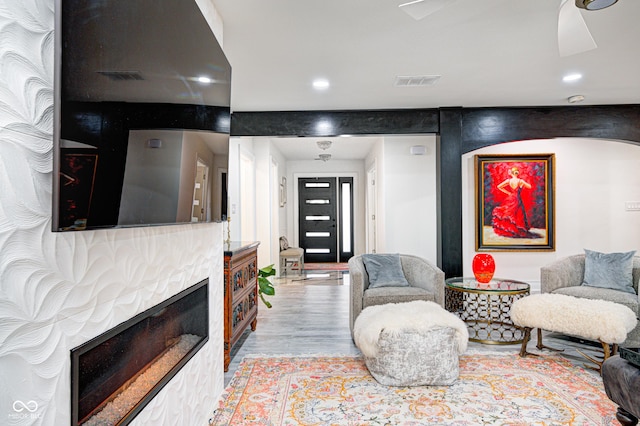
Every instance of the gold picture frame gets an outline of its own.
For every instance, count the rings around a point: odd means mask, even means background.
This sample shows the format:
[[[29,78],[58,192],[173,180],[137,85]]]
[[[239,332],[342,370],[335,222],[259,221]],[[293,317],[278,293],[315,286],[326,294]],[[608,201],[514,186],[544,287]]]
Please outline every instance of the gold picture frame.
[[[554,154],[539,154],[507,155],[475,155],[476,232],[476,251],[555,251],[555,205],[554,168],[555,158]]]

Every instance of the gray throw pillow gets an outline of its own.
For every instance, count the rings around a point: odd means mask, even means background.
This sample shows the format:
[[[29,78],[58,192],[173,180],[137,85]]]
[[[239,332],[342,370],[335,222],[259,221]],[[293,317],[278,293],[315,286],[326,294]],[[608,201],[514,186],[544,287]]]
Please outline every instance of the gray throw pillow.
[[[634,294],[636,293],[633,287],[633,275],[632,277],[634,251],[619,253],[602,253],[585,249],[585,268],[584,281],[581,285],[612,289]]]
[[[402,268],[399,254],[363,254],[363,261],[369,280],[369,288],[388,287],[403,287],[410,286],[404,275]]]

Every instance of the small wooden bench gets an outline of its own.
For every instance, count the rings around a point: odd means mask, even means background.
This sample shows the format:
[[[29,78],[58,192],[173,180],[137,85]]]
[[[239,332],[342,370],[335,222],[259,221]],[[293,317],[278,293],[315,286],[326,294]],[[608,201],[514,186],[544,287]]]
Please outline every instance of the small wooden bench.
[[[634,329],[637,322],[634,312],[629,308],[623,305],[607,301],[582,298],[559,294],[546,293],[532,295],[516,300],[512,305],[510,315],[515,325],[524,329],[524,337],[519,356],[536,355],[527,351],[527,346],[531,332],[534,328],[538,329],[538,341],[536,347],[540,350],[545,349],[560,351],[542,344],[542,330],[551,331],[600,342],[604,353],[603,359],[599,360],[578,351],[583,356],[597,365],[596,370],[600,371],[603,361],[617,352],[618,344],[624,342],[628,333]]]

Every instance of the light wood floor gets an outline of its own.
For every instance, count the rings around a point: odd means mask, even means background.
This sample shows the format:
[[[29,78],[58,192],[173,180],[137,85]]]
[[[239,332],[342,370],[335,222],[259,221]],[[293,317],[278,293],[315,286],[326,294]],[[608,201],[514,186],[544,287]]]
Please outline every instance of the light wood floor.
[[[268,309],[260,302],[257,327],[255,332],[247,331],[232,351],[232,359],[224,381],[227,386],[244,356],[250,354],[278,355],[323,354],[360,354],[352,341],[349,329],[349,274],[345,272],[305,271],[306,275],[272,279],[277,294],[269,299],[274,307]],[[577,365],[583,366],[584,358],[575,349],[580,349],[590,354],[595,354],[593,343],[580,341],[555,334],[545,333],[544,343],[552,347],[565,349],[562,355]],[[498,351],[517,355],[521,345],[487,345],[469,342],[469,349],[484,351]],[[535,351],[535,342],[529,342],[529,350]]]

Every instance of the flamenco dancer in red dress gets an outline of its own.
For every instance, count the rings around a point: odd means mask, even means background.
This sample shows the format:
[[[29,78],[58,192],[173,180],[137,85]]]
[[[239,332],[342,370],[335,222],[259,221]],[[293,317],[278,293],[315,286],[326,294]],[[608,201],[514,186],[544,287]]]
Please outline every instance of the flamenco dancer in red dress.
[[[513,238],[527,238],[538,237],[530,232],[530,225],[522,198],[521,193],[523,189],[531,189],[531,184],[518,177],[520,173],[518,167],[512,167],[509,171],[510,177],[499,184],[497,188],[508,196],[503,204],[494,208],[492,215],[492,224],[495,234]]]

